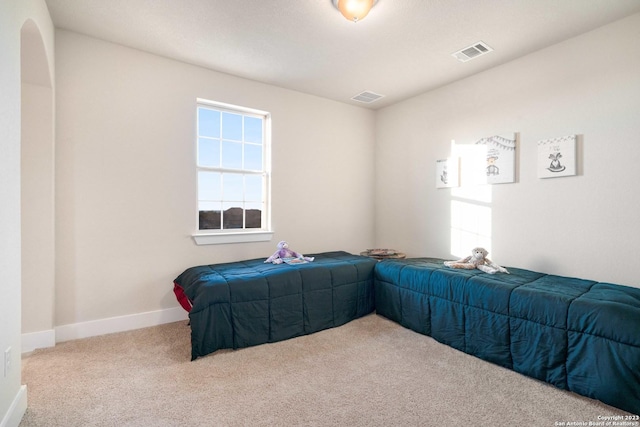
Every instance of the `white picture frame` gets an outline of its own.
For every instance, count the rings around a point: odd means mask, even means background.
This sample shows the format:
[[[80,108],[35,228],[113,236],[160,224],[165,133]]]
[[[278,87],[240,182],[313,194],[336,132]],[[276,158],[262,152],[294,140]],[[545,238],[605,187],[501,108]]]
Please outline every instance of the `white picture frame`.
[[[577,135],[569,135],[561,137],[537,141],[538,153],[538,178],[555,178],[560,177],[573,176],[577,173],[576,150],[576,145]]]
[[[436,188],[450,188],[459,186],[459,158],[455,157],[451,158],[436,160]]]

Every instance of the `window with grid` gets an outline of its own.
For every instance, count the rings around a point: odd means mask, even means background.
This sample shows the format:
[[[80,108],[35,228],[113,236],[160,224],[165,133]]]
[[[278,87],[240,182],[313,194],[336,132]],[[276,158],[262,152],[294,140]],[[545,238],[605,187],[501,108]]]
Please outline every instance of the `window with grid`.
[[[269,225],[268,211],[269,161],[269,114],[265,112],[202,100],[198,100],[197,109],[197,160],[198,230],[218,233],[252,231],[268,231]]]

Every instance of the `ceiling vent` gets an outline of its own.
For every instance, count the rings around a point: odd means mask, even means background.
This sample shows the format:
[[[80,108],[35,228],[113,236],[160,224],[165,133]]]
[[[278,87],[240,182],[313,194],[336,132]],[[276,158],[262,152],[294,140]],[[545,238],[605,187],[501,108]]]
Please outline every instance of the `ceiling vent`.
[[[385,96],[369,91],[365,91],[352,97],[351,99],[359,102],[366,103],[371,103]]]
[[[480,41],[472,45],[458,51],[451,55],[461,62],[465,62],[483,55],[494,50],[483,42]]]

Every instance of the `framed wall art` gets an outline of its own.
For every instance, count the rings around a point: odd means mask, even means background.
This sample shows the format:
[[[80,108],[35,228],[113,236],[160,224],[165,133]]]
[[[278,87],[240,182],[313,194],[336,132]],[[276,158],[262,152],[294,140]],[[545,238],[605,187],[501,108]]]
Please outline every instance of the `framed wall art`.
[[[459,159],[456,157],[453,158],[443,159],[436,161],[436,188],[445,188],[458,187],[459,183]]]
[[[487,184],[494,184],[511,183],[515,182],[515,172],[516,144],[517,136],[516,134],[509,136],[502,136],[498,135],[482,138],[474,144],[486,147],[485,157],[486,161],[485,171]]]
[[[538,141],[538,178],[552,178],[576,175],[576,135],[570,135],[568,136]]]

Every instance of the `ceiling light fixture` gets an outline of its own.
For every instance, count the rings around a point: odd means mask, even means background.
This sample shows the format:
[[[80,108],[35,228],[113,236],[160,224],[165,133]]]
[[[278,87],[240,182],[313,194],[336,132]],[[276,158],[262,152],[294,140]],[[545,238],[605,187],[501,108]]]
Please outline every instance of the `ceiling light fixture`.
[[[345,18],[356,23],[366,17],[372,7],[376,4],[378,0],[332,0],[334,5],[341,13]]]

